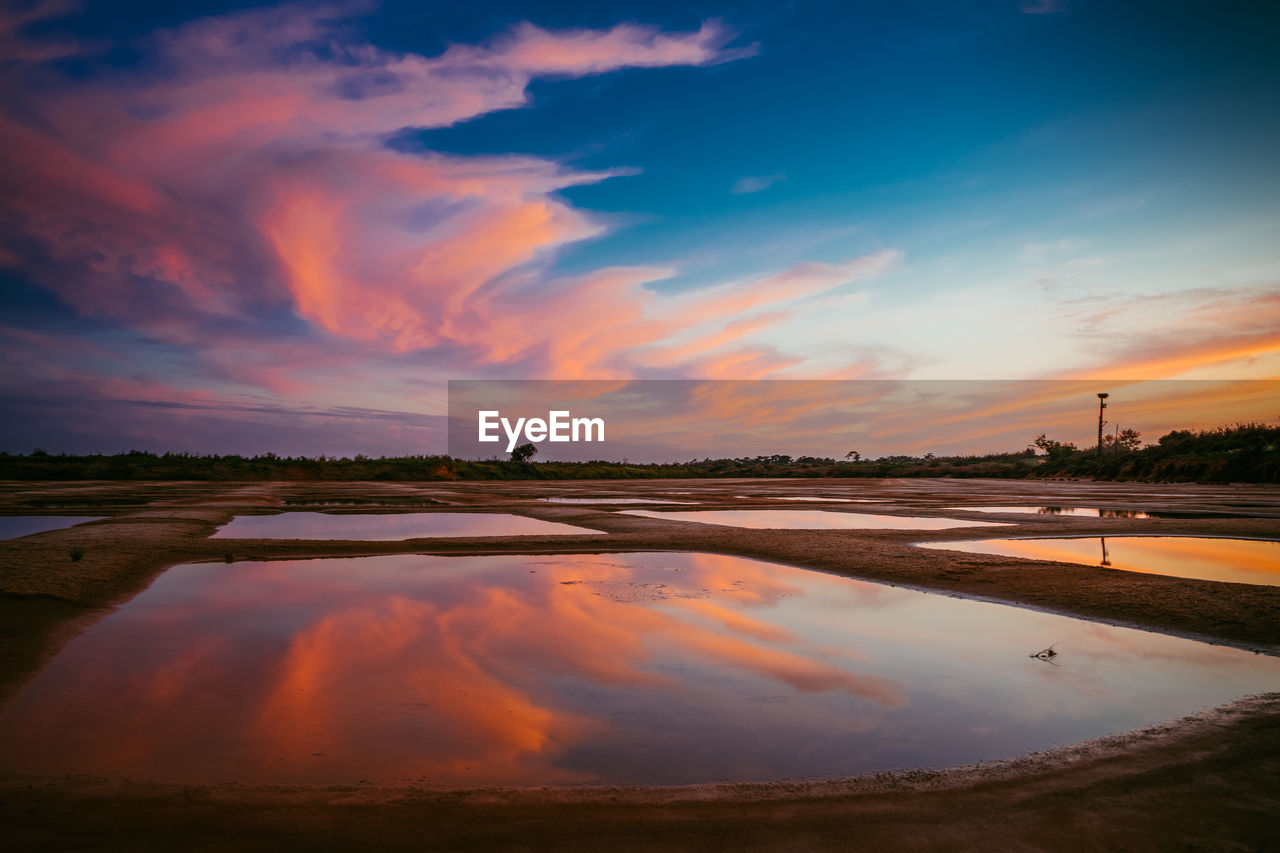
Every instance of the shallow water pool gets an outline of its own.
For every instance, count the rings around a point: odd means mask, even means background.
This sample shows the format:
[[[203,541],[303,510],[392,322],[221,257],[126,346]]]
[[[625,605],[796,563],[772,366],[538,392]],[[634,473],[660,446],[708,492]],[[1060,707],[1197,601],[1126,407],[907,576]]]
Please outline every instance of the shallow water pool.
[[[393,513],[373,514],[302,512],[287,512],[269,516],[239,516],[213,534],[213,538],[274,538],[331,539],[385,541],[424,537],[459,537],[596,533],[600,531],[578,526],[529,518],[507,513]]]
[[[862,499],[835,497],[809,496],[795,496],[761,495],[754,496],[738,495],[734,497],[746,499],[761,499],[806,502],[862,503],[870,503],[883,502],[873,499]]]
[[[1107,536],[1101,537],[1002,539],[938,543],[920,543],[922,547],[1095,565],[1130,571],[1227,582],[1280,585],[1280,541],[1190,537]]]
[[[541,497],[536,500],[554,503],[587,505],[602,504],[660,504],[675,505],[688,503],[688,501],[644,498],[630,498],[620,497],[616,498],[604,497]]]
[[[100,520],[104,517],[72,516],[0,516],[0,540],[15,538],[48,531],[62,529],[87,522]]]
[[[336,498],[312,499],[298,498],[283,500],[283,506],[288,507],[384,508],[419,507],[431,507],[443,505],[445,502],[432,498],[397,498],[375,499],[356,498],[352,499]]]
[[[0,714],[0,770],[23,773],[80,773],[187,782],[298,783],[410,783],[451,788],[494,785],[683,784],[718,781],[826,778],[878,770],[944,766],[1016,755],[1174,718],[1275,686],[1280,675],[1277,658],[1021,609],[905,590],[736,557],[683,553],[611,555],[441,557],[413,555],[179,566],[76,638]],[[1028,656],[1053,643],[1058,654],[1053,664]]]
[[[1241,514],[1234,513],[1187,511],[1149,511],[1125,509],[1067,506],[1052,506],[1019,505],[1015,506],[962,506],[942,507],[943,511],[965,511],[995,513],[1021,513],[1054,516],[1092,517],[1135,519],[1168,518],[1220,518],[1241,517]]]
[[[1012,526],[1007,524],[934,517],[916,517],[818,510],[698,510],[667,512],[643,510],[625,510],[622,514],[637,515],[666,520],[698,522],[756,529],[892,529],[931,530],[967,527]]]

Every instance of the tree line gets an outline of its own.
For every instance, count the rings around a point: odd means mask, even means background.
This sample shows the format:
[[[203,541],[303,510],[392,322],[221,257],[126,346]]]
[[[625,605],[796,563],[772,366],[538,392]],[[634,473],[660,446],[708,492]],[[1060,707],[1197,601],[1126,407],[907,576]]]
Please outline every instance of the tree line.
[[[1140,435],[1130,429],[1107,438],[1100,450],[1038,436],[1023,450],[981,455],[899,455],[868,459],[852,450],[843,459],[779,454],[666,463],[636,463],[599,460],[584,462],[534,461],[526,448],[509,460],[462,460],[440,455],[385,457],[281,456],[271,453],[254,456],[146,452],[76,455],[36,450],[28,454],[0,453],[0,480],[395,481],[717,478],[728,477],[882,478],[895,477],[1031,478],[1060,477],[1117,480],[1280,483],[1280,426],[1249,423],[1202,431],[1176,430],[1160,437],[1156,443],[1142,446]]]

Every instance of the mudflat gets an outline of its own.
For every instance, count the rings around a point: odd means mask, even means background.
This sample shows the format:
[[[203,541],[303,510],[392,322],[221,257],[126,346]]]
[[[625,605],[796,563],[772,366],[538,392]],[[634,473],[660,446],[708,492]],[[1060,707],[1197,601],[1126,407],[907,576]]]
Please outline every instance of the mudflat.
[[[868,580],[1006,603],[1280,655],[1280,586],[1217,582],[917,547],[913,543],[1014,536],[1211,536],[1280,539],[1280,490],[1274,487],[988,480],[656,480],[642,481],[431,483],[0,483],[0,510],[8,515],[55,513],[106,516],[103,520],[0,542],[0,702],[9,699],[76,634],[148,586],[164,570],[179,563],[384,554],[531,554],[680,550],[746,556]],[[646,849],[902,849],[983,847],[1045,849],[1264,849],[1280,844],[1280,695],[1273,692],[1166,725],[1007,761],[931,772],[896,773],[821,782],[635,788],[439,791],[377,786],[189,786],[118,780],[0,776],[0,813],[7,835],[27,847],[298,849],[345,847],[471,849],[589,848]],[[209,538],[235,515],[276,513],[287,508],[331,512],[493,512],[564,523],[596,532],[379,541]],[[749,529],[616,512],[637,499],[672,501],[671,510],[721,509],[821,510],[960,519],[1012,525],[928,530],[860,529]],[[966,507],[1011,505],[1071,506],[1172,514],[1154,518],[983,512]],[[544,497],[618,498],[618,505],[550,503]]]

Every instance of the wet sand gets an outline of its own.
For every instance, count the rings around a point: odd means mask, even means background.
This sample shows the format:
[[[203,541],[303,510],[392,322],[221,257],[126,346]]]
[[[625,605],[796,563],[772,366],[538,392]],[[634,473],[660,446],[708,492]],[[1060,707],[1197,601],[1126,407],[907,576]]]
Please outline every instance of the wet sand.
[[[913,547],[911,543],[1011,536],[1156,534],[1280,538],[1280,488],[1043,481],[942,480],[772,480],[425,483],[0,483],[0,511],[108,515],[101,521],[0,543],[0,702],[22,687],[71,637],[143,589],[168,567],[187,562],[381,554],[547,553],[673,550],[734,554],[897,585],[992,600],[1280,655],[1280,587],[1232,584]],[[0,777],[0,821],[22,846],[156,848],[199,845],[220,849],[367,847],[461,849],[599,848],[638,849],[903,849],[969,847],[1049,849],[1266,849],[1280,842],[1280,697],[1278,692],[1165,726],[998,764],[829,782],[668,788],[450,792],[371,787],[168,786],[144,782]],[[395,507],[299,505],[306,501],[423,501],[441,502],[415,511],[493,511],[577,525],[600,533],[370,542],[207,538],[234,515],[294,509],[371,512]],[[1007,522],[1017,527],[938,530],[752,530],[612,513],[609,504],[569,505],[535,500],[547,496],[668,498],[712,508],[822,509]],[[1139,519],[965,512],[957,506],[1035,504],[1202,513],[1208,517]],[[781,497],[869,498],[877,503],[793,503]]]

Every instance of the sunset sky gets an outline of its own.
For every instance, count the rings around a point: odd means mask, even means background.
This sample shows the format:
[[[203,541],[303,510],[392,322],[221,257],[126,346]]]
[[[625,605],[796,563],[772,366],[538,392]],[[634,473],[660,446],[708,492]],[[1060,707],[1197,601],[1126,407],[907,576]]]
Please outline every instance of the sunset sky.
[[[1100,391],[1126,379],[1280,379],[1280,15],[1271,4],[1076,0],[966,0],[855,2],[354,3],[0,2],[0,450],[418,454],[444,451],[447,379],[1097,379]],[[1263,401],[1243,414],[1274,421],[1280,404]],[[1207,407],[1199,427],[1226,422]],[[1062,439],[1088,440],[1088,422]]]

